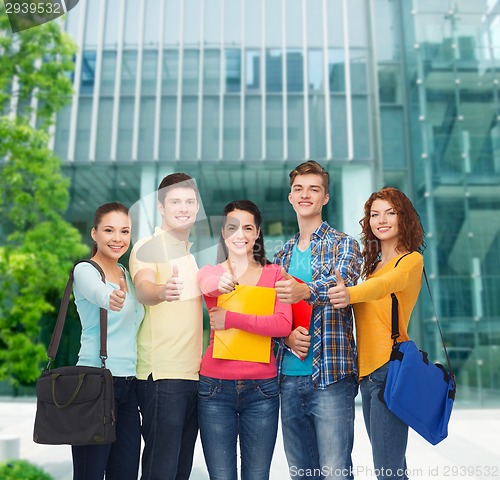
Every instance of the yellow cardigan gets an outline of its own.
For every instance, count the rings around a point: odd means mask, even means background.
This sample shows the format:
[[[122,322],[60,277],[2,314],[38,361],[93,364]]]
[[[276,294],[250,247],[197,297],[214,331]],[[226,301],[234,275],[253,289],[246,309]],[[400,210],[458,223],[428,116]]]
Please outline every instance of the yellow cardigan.
[[[354,287],[347,287],[350,294],[350,302],[354,305],[358,357],[359,377],[361,378],[368,375],[386,363],[389,359],[393,342],[391,338],[391,293],[395,293],[399,302],[399,328],[400,336],[397,341],[405,341],[409,339],[407,331],[411,313],[417,300],[422,283],[423,259],[422,255],[416,251],[402,259],[396,268],[394,267],[401,255],[388,262],[383,268],[368,277],[365,281]]]

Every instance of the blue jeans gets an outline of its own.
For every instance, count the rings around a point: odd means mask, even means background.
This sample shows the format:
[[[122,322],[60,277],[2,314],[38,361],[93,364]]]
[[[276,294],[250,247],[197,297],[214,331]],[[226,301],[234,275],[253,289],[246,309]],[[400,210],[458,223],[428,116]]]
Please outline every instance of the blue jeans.
[[[137,480],[141,444],[140,437],[140,421],[136,391],[136,378],[113,377],[114,385],[116,428],[116,440],[113,444],[102,445],[72,446],[74,480],[102,480],[106,474],[106,480]]]
[[[151,374],[147,380],[138,380],[138,397],[140,410],[142,418],[142,433],[145,444],[142,456],[142,480],[188,480],[192,468],[194,449],[198,431],[197,406],[197,398],[198,382],[193,380],[167,379],[153,381]]]
[[[408,437],[408,426],[396,417],[379,398],[379,392],[388,372],[389,364],[387,363],[361,380],[360,387],[364,420],[372,448],[374,466],[378,480],[393,479],[407,480],[405,455]]]
[[[284,446],[291,478],[296,479],[328,477],[346,479],[353,479],[352,460],[351,456],[354,436],[354,417],[355,413],[354,400],[357,393],[357,381],[353,375],[346,377],[322,390],[315,388],[311,376],[281,376],[281,416]]]
[[[239,436],[241,456],[241,480],[264,480],[269,478],[271,462],[277,435],[279,407],[279,388],[277,378],[258,380],[223,380],[200,376],[200,381],[198,397],[199,401],[199,418],[201,439],[205,458],[209,474],[211,480],[237,480],[237,441]]]

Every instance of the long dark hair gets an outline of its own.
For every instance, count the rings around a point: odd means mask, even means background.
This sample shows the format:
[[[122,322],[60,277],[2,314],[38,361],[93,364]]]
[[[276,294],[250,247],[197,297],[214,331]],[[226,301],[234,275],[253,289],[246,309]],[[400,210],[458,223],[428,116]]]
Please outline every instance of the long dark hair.
[[[363,268],[362,275],[364,279],[375,270],[381,249],[380,240],[373,233],[370,226],[371,208],[374,201],[378,199],[388,201],[398,216],[398,220],[399,238],[396,247],[397,251],[402,252],[406,251],[411,252],[417,251],[421,252],[425,249],[424,232],[419,216],[412,203],[405,194],[396,188],[389,187],[385,187],[371,195],[364,205],[364,216],[359,222],[362,228],[361,238],[363,246]]]
[[[255,242],[253,249],[253,255],[255,260],[261,265],[264,265],[270,262],[266,258],[263,234],[261,229],[262,217],[259,209],[256,204],[248,200],[238,200],[229,203],[224,207],[222,227],[220,237],[217,254],[217,263],[222,263],[228,259],[228,251],[222,231],[226,224],[228,214],[233,211],[238,210],[249,212],[253,215],[256,227],[259,229],[259,235]]]
[[[97,208],[94,217],[93,227],[96,231],[98,226],[102,220],[103,216],[113,212],[118,212],[126,214],[124,215],[129,215],[129,209],[124,205],[118,202],[112,202],[101,205]],[[91,256],[92,258],[97,252],[97,244],[94,240]]]

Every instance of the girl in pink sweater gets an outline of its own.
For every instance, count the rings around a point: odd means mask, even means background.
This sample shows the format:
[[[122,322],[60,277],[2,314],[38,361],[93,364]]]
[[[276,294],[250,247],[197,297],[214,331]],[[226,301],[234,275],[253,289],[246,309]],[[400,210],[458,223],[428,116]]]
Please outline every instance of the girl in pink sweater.
[[[278,426],[279,390],[275,360],[271,342],[270,363],[213,358],[213,331],[234,328],[269,337],[286,337],[290,332],[292,323],[291,306],[283,304],[276,298],[273,314],[267,315],[254,315],[232,312],[217,306],[217,296],[232,292],[238,284],[274,288],[275,282],[282,279],[280,267],[269,263],[266,259],[261,224],[261,215],[257,206],[247,199],[228,203],[224,210],[217,265],[202,267],[197,277],[209,312],[212,333],[209,346],[202,360],[199,388],[199,421],[202,444],[210,479],[237,479],[237,441],[239,436],[241,456],[241,477],[247,480],[263,480],[268,479]]]

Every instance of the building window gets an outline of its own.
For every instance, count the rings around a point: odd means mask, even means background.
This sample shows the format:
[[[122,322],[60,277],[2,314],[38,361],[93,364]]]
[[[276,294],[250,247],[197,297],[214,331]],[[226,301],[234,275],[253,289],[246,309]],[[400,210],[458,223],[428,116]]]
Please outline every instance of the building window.
[[[246,91],[256,91],[260,89],[260,74],[261,70],[260,59],[260,52],[257,50],[246,50]]]
[[[310,91],[323,92],[324,90],[323,71],[324,73],[323,64],[323,55],[321,50],[311,49],[308,53],[308,75],[309,89]]]
[[[178,81],[178,70],[179,66],[178,55],[179,55],[178,50],[172,50],[166,49],[163,54],[163,61],[162,84],[162,94],[171,94],[173,95],[177,93]]]
[[[302,51],[298,50],[287,50],[287,92],[304,92],[304,64],[303,55]]]
[[[87,50],[82,53],[82,64],[81,75],[80,94],[89,94],[93,93],[95,81],[96,55],[96,51],[90,50],[92,51]]]
[[[227,49],[225,52],[225,80],[226,92],[241,92],[241,51],[238,49]]]
[[[282,55],[282,51],[275,49],[268,49],[266,56],[266,88],[267,92],[282,92],[283,90],[282,63],[283,61]]]
[[[330,49],[328,53],[329,54],[328,61],[329,83],[331,92],[345,92],[345,58],[343,49]]]
[[[194,93],[198,93],[199,71],[199,50],[195,49],[187,49],[184,51],[183,66],[183,85],[182,83],[183,94]]]

